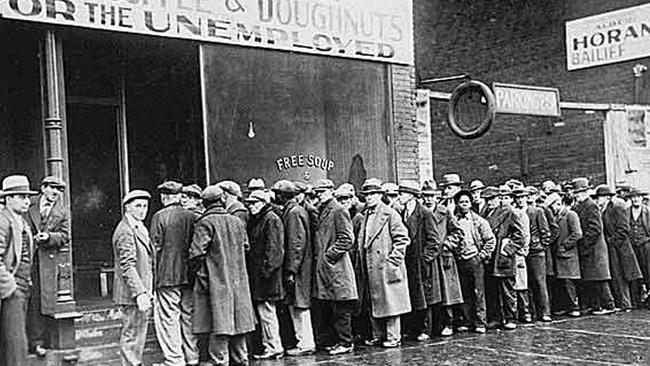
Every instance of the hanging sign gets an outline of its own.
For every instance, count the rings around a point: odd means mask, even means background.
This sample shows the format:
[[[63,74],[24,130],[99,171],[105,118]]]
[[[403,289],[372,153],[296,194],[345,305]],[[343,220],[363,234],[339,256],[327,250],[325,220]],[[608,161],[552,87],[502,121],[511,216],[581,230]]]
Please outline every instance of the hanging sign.
[[[0,17],[121,32],[134,33],[274,49],[331,56],[345,57],[411,65],[414,63],[412,5],[412,0],[2,0],[0,4]]]
[[[327,172],[331,170],[334,166],[334,162],[331,160],[323,158],[310,154],[295,154],[293,155],[279,158],[275,161],[278,171],[281,171],[289,169],[296,168],[310,167],[320,169]]]
[[[493,83],[493,90],[496,101],[496,113],[516,114],[559,117],[560,115],[560,106],[559,89],[552,88],[499,83]]]

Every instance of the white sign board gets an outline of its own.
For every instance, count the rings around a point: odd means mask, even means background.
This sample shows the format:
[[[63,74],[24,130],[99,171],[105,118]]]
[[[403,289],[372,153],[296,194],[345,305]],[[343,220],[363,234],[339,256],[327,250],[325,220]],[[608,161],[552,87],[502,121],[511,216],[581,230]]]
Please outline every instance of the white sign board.
[[[568,70],[574,70],[639,58],[650,56],[650,3],[566,22],[566,42],[567,64]]]
[[[292,51],[330,56],[345,57],[411,65],[414,64],[412,5],[412,0],[1,0],[0,5],[0,17],[53,24],[84,27],[112,31],[142,34]]]
[[[493,90],[496,101],[496,113],[518,114],[544,116],[552,116],[556,117],[560,116],[559,93],[558,89],[542,87],[497,83],[493,83]]]

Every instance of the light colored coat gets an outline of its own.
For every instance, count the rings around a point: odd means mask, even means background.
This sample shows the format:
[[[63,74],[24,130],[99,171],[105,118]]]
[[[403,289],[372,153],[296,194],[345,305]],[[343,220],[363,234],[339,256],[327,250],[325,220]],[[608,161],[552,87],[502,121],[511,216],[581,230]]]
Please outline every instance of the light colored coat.
[[[119,305],[135,305],[137,296],[143,293],[151,296],[153,292],[153,277],[154,263],[153,248],[150,242],[148,235],[144,235],[133,227],[132,227],[126,216],[118,223],[112,238],[115,262],[114,283],[114,302]]]
[[[20,232],[19,224],[8,210],[4,207],[0,209],[0,299],[8,298],[15,290],[17,286],[14,276],[18,268],[20,262],[22,247],[22,236],[18,235]],[[25,221],[24,225],[29,237],[30,253],[33,253],[33,244],[30,230],[28,225]]]
[[[551,251],[553,255],[553,262],[556,266],[554,269],[555,276],[559,279],[581,279],[579,256],[577,243],[582,237],[582,232],[578,215],[573,210],[563,207],[557,215],[558,235],[557,244],[553,244]]]

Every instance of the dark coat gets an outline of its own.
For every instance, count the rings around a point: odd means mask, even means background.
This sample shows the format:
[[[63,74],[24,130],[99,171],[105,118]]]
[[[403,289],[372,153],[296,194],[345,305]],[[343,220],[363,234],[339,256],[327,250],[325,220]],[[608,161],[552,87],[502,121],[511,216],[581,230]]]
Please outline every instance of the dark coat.
[[[191,211],[185,209],[178,203],[174,203],[166,206],[157,212],[152,217],[149,231],[152,244],[156,252],[156,261],[155,284],[156,288],[187,285],[189,283],[188,276],[188,268],[187,261],[189,248],[192,238],[194,224],[199,216]]]
[[[315,270],[312,291],[312,297],[321,300],[357,300],[358,296],[354,270],[349,251],[353,249],[354,244],[352,223],[348,211],[333,198],[327,202],[321,205],[318,222],[314,236],[314,262]]]
[[[245,228],[247,226],[249,218],[249,212],[248,210],[243,203],[239,201],[236,201],[226,208],[227,213],[231,215],[235,216],[240,219],[243,223]]]
[[[357,282],[361,287],[357,289],[362,293],[367,289],[369,296],[369,303],[361,305],[370,308],[372,317],[379,318],[401,315],[411,311],[410,301],[404,301],[409,298],[409,285],[404,260],[406,249],[410,243],[408,232],[400,216],[396,211],[380,201],[371,216],[369,209],[364,210],[362,223],[359,229],[356,242],[358,254],[355,266],[361,277]]]
[[[282,266],[284,259],[284,230],[282,221],[270,205],[266,205],[258,214],[249,216],[248,229],[248,237],[250,241],[250,255],[249,278],[251,285],[252,297],[253,301],[265,302],[282,300],[284,296]]]
[[[113,292],[114,302],[119,305],[135,305],[137,296],[144,293],[152,297],[153,291],[153,281],[155,264],[154,249],[150,242],[150,238],[134,228],[125,216],[118,224],[112,236],[115,267],[114,278],[114,288]]]
[[[438,246],[441,248],[440,253],[433,262],[432,279],[434,285],[431,296],[432,302],[428,305],[432,305],[442,301],[442,305],[451,305],[464,302],[454,253],[462,247],[464,242],[464,233],[458,224],[452,212],[446,207],[442,205],[438,205],[432,212],[434,223],[434,236]]]
[[[436,239],[432,211],[417,203],[411,215],[406,218],[406,225],[411,243],[406,250],[405,261],[407,273],[411,306],[413,311],[424,309],[435,300],[433,289],[432,274],[433,263],[440,253],[439,243]]]
[[[642,274],[635,254],[630,241],[630,235],[629,216],[623,203],[612,200],[607,205],[602,215],[604,235],[608,248],[610,259],[610,266],[617,264],[619,265],[625,279],[629,282],[642,278]],[[613,263],[616,256],[618,259],[618,263]]]
[[[530,233],[531,237],[530,242],[529,254],[544,253],[551,242],[551,234],[549,225],[544,212],[540,207],[529,206],[526,212],[529,218],[530,224]]]
[[[547,276],[555,276],[554,270],[555,266],[554,263],[554,256],[552,251],[552,247],[556,245],[558,238],[559,232],[558,234],[559,229],[556,216],[552,211],[550,207],[545,206],[541,206],[544,212],[549,228],[550,232],[549,245],[546,249],[546,271]]]
[[[242,335],[255,329],[255,323],[248,278],[246,270],[244,248],[248,243],[246,232],[241,220],[229,214],[221,207],[212,206],[207,208],[206,213],[196,222],[189,258],[193,268],[196,268],[194,290],[193,329],[194,333],[211,333],[219,335]]]
[[[42,195],[38,195],[31,199],[31,205],[28,212],[26,220],[30,227],[32,234],[36,234],[41,232],[45,232],[49,234],[49,240],[46,242],[38,243],[39,248],[61,247],[69,242],[70,238],[70,221],[64,206],[64,202],[61,198],[56,201],[52,207],[48,216],[45,220],[42,220],[40,214],[40,202]]]
[[[309,308],[311,304],[312,270],[313,259],[311,230],[309,216],[306,210],[293,201],[289,201],[284,207],[282,215],[282,220],[284,228],[285,247],[284,270],[284,276],[294,275],[294,284],[292,288],[286,288],[286,299],[289,305],[293,305],[299,308]]]
[[[558,236],[556,242],[551,246],[551,251],[555,265],[554,272],[557,279],[581,279],[578,245],[578,241],[582,238],[582,232],[578,215],[572,210],[563,206],[557,216]]]
[[[580,219],[580,224],[583,236],[578,242],[578,246],[582,280],[589,281],[601,281],[611,279],[609,265],[609,256],[603,233],[603,228],[600,210],[597,205],[590,197],[582,201],[577,203],[574,210],[578,215]]]
[[[22,235],[20,235],[20,225],[5,206],[0,208],[0,299],[4,299],[10,296],[16,289],[17,285],[14,276],[18,268],[22,254]],[[33,243],[30,229],[25,221],[25,228],[29,236],[30,250],[33,254]]]
[[[646,231],[646,235],[650,236],[650,209],[645,205],[641,205],[641,211],[640,215],[641,219],[641,224]],[[632,212],[632,208],[631,206],[626,209],[626,215],[630,221],[633,220]],[[647,241],[639,242],[638,243],[632,242],[633,247],[643,246],[648,243]],[[634,239],[631,236],[630,240]]]
[[[496,244],[494,253],[488,267],[491,274],[496,277],[515,277],[516,263],[515,253],[525,247],[524,228],[523,224],[512,207],[506,206],[501,206],[493,210],[489,210],[486,214],[486,219],[491,227],[496,239]]]

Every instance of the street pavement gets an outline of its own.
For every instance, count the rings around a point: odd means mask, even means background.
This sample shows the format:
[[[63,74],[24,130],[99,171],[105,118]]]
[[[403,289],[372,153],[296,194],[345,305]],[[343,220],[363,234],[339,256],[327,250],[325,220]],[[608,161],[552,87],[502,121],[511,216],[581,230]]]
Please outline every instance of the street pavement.
[[[449,338],[435,337],[430,342],[420,343],[407,341],[399,349],[388,349],[360,346],[355,349],[354,353],[332,357],[321,352],[311,356],[294,358],[288,357],[279,360],[267,361],[252,361],[250,365],[263,366],[292,366],[325,365],[343,366],[406,365],[412,366],[423,365],[572,365],[650,365],[650,310],[636,310],[629,313],[622,313],[606,316],[586,316],[579,318],[563,318],[550,323],[538,323],[522,326],[513,331],[489,330],[487,334],[459,333]],[[145,361],[160,360],[159,356],[150,354]]]

